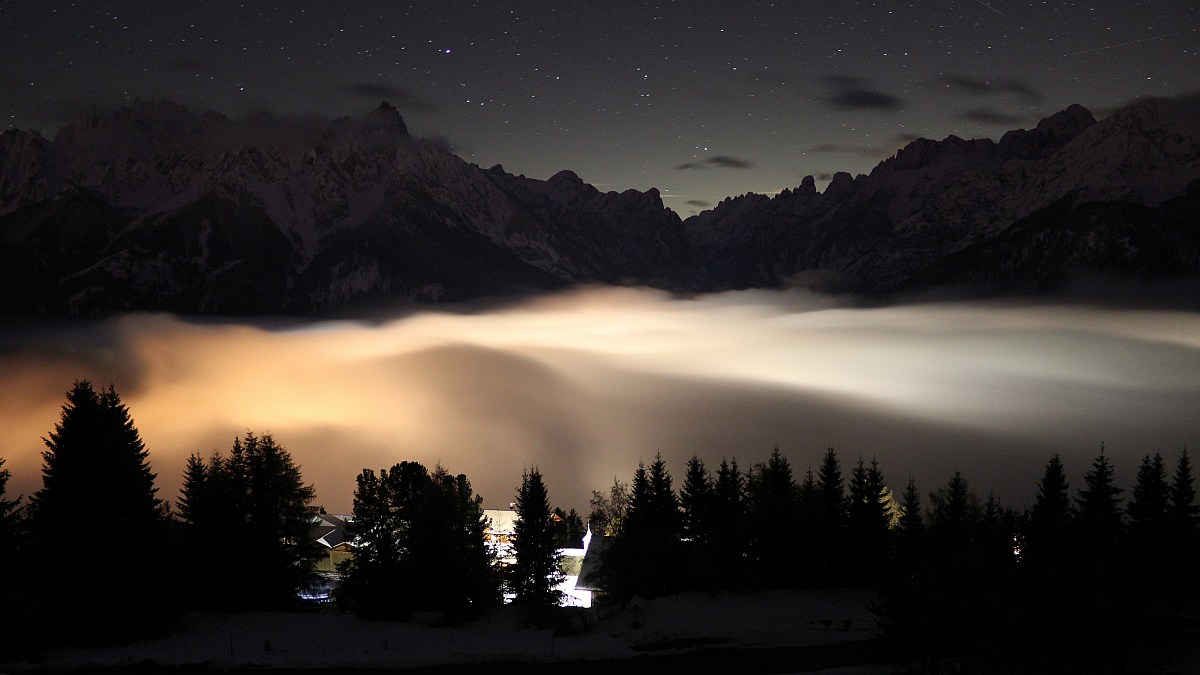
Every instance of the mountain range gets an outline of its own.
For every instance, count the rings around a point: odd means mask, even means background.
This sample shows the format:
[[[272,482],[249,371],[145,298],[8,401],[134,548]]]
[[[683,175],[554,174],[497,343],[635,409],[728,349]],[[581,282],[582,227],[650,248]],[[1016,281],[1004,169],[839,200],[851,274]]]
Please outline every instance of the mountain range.
[[[1119,278],[1195,277],[1200,271],[1200,99],[1151,99],[1121,108],[1099,121],[1077,104],[1051,116],[1032,129],[1009,131],[998,140],[916,139],[865,175],[836,174],[821,193],[812,177],[773,197],[747,193],[685,220],[665,207],[657,190],[601,192],[568,170],[542,181],[468,163],[440,143],[411,135],[398,111],[385,102],[363,119],[320,120],[259,116],[236,120],[211,112],[198,115],[177,104],[139,102],[113,112],[88,114],[63,127],[52,140],[27,129],[0,133],[0,314],[84,316],[139,310],[205,314],[318,314],[377,303],[445,302],[583,284],[627,284],[690,292],[803,285],[881,295],[946,286],[967,286],[998,292],[1042,290],[1079,271]]]

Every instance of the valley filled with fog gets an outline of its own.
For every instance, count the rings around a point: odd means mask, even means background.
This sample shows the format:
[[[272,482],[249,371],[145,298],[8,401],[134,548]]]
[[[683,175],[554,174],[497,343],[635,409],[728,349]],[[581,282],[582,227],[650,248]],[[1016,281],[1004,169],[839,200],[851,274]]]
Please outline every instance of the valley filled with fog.
[[[1146,452],[1172,457],[1200,441],[1200,312],[1121,308],[1044,300],[927,302],[864,308],[805,292],[746,291],[682,299],[657,291],[602,288],[534,298],[495,308],[426,310],[372,321],[225,321],[147,314],[48,324],[14,322],[0,330],[0,451],[13,475],[8,492],[28,495],[40,487],[42,440],[58,419],[65,393],[76,378],[116,387],[148,446],[161,497],[175,501],[187,455],[225,451],[244,431],[269,432],[292,453],[328,511],[347,512],[358,471],[412,459],[467,475],[490,509],[508,505],[527,466],[540,466],[555,504],[585,511],[590,492],[630,478],[638,462],[662,453],[677,480],[692,453],[712,462],[735,455],[745,468],[779,446],[800,474],[832,445],[846,463],[875,456],[890,483],[899,489],[911,475],[923,491],[933,490],[959,468],[979,494],[993,492],[1010,506],[1029,505],[1045,459],[1060,452],[1074,491],[1102,442],[1115,461],[1117,485],[1131,486],[1137,462]]]

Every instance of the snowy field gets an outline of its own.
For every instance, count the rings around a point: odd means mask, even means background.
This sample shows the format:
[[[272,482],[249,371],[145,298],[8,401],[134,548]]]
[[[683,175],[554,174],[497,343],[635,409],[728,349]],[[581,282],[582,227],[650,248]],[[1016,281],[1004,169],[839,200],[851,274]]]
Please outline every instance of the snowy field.
[[[485,619],[453,629],[413,623],[364,622],[352,616],[337,614],[263,613],[224,615],[193,615],[185,618],[180,631],[160,638],[123,647],[100,649],[55,649],[40,656],[37,663],[0,665],[0,672],[143,665],[209,666],[218,669],[254,666],[281,668],[416,668],[429,666],[507,662],[537,663],[622,659],[649,654],[676,654],[705,647],[746,648],[800,647],[868,640],[879,634],[868,604],[872,598],[859,590],[820,590],[718,595],[686,594],[649,601],[602,618],[597,610],[584,610],[590,626],[577,636],[554,636],[552,631],[522,627],[510,608],[500,608]]]

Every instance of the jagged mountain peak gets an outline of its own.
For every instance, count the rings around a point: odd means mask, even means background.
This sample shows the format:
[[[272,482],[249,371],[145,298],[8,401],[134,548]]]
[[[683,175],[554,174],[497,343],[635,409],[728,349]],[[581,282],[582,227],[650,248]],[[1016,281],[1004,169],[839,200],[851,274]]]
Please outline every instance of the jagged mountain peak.
[[[1064,143],[1077,136],[1089,127],[1096,123],[1096,119],[1088,109],[1079,104],[1072,104],[1065,109],[1043,119],[1036,125],[1035,130],[1047,136],[1055,138]]]
[[[811,180],[771,198],[749,195],[723,201],[715,208],[687,219],[684,224],[709,272],[732,288],[786,285],[799,275],[811,278],[814,272],[831,273],[840,285],[852,278],[859,289],[896,289],[917,279],[952,281],[944,272],[972,276],[971,265],[1009,264],[1011,270],[972,278],[1037,285],[1075,264],[1098,264],[1121,270],[1155,268],[1144,256],[1161,260],[1164,273],[1200,269],[1200,231],[1195,230],[1196,196],[1185,189],[1200,178],[1200,105],[1195,101],[1143,101],[1097,121],[1085,107],[1074,105],[1042,120],[1032,129],[1011,131],[998,141],[950,136],[940,141],[917,138],[865,176],[835,175],[824,192],[816,196]],[[1021,234],[1007,240],[1042,249],[1032,253],[981,248],[981,243],[999,238],[1019,222]],[[1103,238],[1136,226],[1147,230],[1129,241],[1156,242],[1152,245],[1101,248]],[[1072,222],[1076,232],[1048,234],[1041,230],[1060,222]],[[957,256],[955,265],[937,267],[946,256]],[[1082,253],[1071,247],[1087,247],[1103,253]],[[1169,258],[1149,250],[1175,250]],[[987,255],[986,263],[970,257]],[[1021,263],[1036,258],[1038,266]]]
[[[539,180],[469,164],[439,144],[411,136],[398,109],[385,102],[362,118],[321,119],[260,114],[234,120],[212,112],[197,115],[176,104],[136,102],[113,113],[81,116],[49,142],[35,132],[0,133],[0,313],[21,311],[75,314],[145,309],[212,313],[315,312],[373,300],[420,302],[472,298],[516,287],[543,289],[576,283],[631,283],[687,291],[780,286],[816,279],[871,291],[890,291],[916,283],[954,283],[962,279],[1036,284],[1079,263],[1111,269],[1195,274],[1200,268],[1200,190],[1200,103],[1149,100],[1097,120],[1083,107],[1073,106],[996,140],[917,139],[866,175],[836,174],[822,193],[812,176],[774,197],[752,193],[724,200],[715,208],[681,222],[656,189],[601,192],[570,170]]]
[[[409,135],[408,129],[398,109],[386,101],[382,101],[365,119],[363,124],[364,130],[386,130],[405,137]]]
[[[548,182],[552,184],[576,187],[582,187],[585,183],[574,171],[568,170],[561,170],[551,176]]]

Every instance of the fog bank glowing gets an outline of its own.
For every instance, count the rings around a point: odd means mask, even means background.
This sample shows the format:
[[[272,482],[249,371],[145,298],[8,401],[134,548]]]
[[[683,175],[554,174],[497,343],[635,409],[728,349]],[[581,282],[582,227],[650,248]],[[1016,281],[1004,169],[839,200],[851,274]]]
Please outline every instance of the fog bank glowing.
[[[777,444],[801,470],[832,444],[849,464],[857,455],[875,456],[895,484],[914,474],[923,489],[932,489],[959,467],[977,487],[1019,502],[1029,496],[1048,453],[1061,451],[1076,481],[1102,440],[1118,460],[1118,480],[1130,484],[1137,457],[1148,451],[1172,455],[1200,439],[1200,314],[1176,311],[1136,311],[1051,304],[949,303],[852,310],[804,293],[743,292],[680,300],[653,291],[594,289],[533,300],[515,307],[470,314],[427,312],[383,323],[327,322],[268,327],[234,323],[194,323],[163,315],[135,315],[42,331],[0,332],[0,453],[14,474],[10,489],[28,494],[40,485],[41,439],[57,421],[65,390],[79,377],[117,385],[149,447],[162,496],[175,500],[186,455],[226,449],[246,429],[271,432],[292,452],[328,509],[348,510],[356,473],[412,459],[466,473],[490,506],[509,502],[525,465],[540,465],[556,502],[583,509],[590,489],[602,489],[660,450],[678,476],[692,452],[712,461],[735,454],[745,463],[762,459]]]

